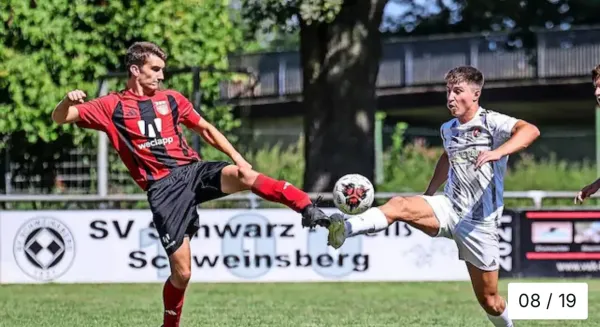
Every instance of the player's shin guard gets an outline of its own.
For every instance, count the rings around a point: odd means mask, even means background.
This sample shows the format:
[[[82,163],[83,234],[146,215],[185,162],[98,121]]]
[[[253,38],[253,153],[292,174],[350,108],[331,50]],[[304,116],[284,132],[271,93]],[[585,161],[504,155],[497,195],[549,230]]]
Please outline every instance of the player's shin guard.
[[[179,323],[182,311],[183,304],[184,300],[185,289],[179,289],[174,286],[168,278],[164,285],[163,292],[164,314],[164,323],[163,327],[179,327]]]
[[[502,314],[498,316],[494,316],[489,314],[487,314],[488,318],[493,324],[494,326],[499,327],[513,327],[513,322],[509,319],[508,314],[508,308],[506,305],[505,308]]]
[[[261,174],[259,174],[251,189],[253,193],[254,193],[266,200],[283,204],[295,211],[300,212],[307,206],[311,204],[311,200],[307,194],[289,183],[285,181],[280,181]]]
[[[350,237],[361,234],[372,233],[378,232],[386,229],[389,225],[386,216],[378,207],[374,207],[369,209],[363,213],[359,215],[353,216],[346,220],[346,236]]]

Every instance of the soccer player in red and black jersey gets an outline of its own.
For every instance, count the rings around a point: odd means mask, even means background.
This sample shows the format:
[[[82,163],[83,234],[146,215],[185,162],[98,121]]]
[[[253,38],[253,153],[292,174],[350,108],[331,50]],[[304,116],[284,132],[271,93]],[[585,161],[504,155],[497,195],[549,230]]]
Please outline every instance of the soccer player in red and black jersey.
[[[147,42],[137,42],[128,49],[126,60],[129,77],[125,90],[107,95],[85,103],[86,94],[80,90],[70,91],[53,111],[52,118],[57,123],[75,123],[79,126],[105,132],[135,181],[147,193],[154,223],[163,246],[169,256],[171,274],[165,283],[163,291],[164,310],[164,327],[174,327],[179,325],[185,290],[190,279],[191,270],[190,237],[199,229],[199,219],[196,208],[198,204],[248,189],[267,200],[284,204],[302,215],[302,225],[306,227],[327,226],[329,218],[313,204],[307,194],[285,181],[275,180],[253,170],[251,165],[237,152],[224,135],[202,117],[185,97],[173,90],[162,90],[160,86],[167,56],[157,45]],[[202,160],[196,152],[189,147],[183,135],[180,123],[201,135],[206,142],[229,156],[234,163]]]

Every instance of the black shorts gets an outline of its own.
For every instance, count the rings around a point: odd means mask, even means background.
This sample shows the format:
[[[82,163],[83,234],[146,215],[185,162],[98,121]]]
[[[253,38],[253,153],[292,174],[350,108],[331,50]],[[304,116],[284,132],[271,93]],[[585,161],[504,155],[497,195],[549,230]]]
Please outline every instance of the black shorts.
[[[218,161],[201,161],[192,164],[176,168],[167,176],[153,183],[148,190],[148,199],[153,216],[153,221],[159,235],[161,243],[169,256],[181,246],[186,235],[190,237],[199,230],[199,217],[196,207],[201,203],[223,197],[227,195],[221,191],[221,171],[230,163]]]

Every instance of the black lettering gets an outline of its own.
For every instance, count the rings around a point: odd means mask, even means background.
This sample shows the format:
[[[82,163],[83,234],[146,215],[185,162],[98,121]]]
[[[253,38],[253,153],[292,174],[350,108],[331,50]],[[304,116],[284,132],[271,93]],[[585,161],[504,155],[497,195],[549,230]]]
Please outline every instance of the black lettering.
[[[322,267],[331,267],[334,261],[331,255],[327,254],[322,254],[317,257],[317,264]]]
[[[280,237],[288,237],[290,238],[295,236],[292,234],[293,224],[283,224],[281,225],[284,229],[282,233],[281,231]]]
[[[244,261],[244,266],[246,267],[250,267],[250,259],[249,252],[248,250],[244,250],[244,257],[243,255]]]
[[[389,235],[399,236],[400,234],[400,226],[399,222],[388,227],[385,231],[385,236],[391,236]]]
[[[154,240],[158,240],[159,236],[157,232],[156,233],[156,228],[154,222],[151,221],[149,224],[149,228],[153,229],[152,230],[152,231],[148,233],[149,237]]]
[[[312,262],[311,256],[307,254],[305,255],[301,254],[300,250],[296,250],[296,266],[301,267],[307,267],[311,266]],[[303,264],[302,262],[302,258],[308,259],[307,260],[307,262]]]
[[[342,267],[343,266],[344,258],[349,257],[349,254],[345,253],[343,254],[339,254],[338,266]]]
[[[404,229],[406,232],[405,237],[408,237],[412,235],[413,231],[409,226],[408,224],[404,223],[403,225]]]
[[[271,267],[272,265],[272,260],[271,256],[267,255],[255,255],[255,266],[257,267],[261,267],[261,259],[265,259],[263,260],[266,261],[266,267]]]
[[[231,226],[228,224],[224,226],[223,230],[220,230],[218,226],[215,226],[215,229],[217,233],[218,237],[223,238],[228,234],[232,237],[235,238],[239,233],[241,226],[239,225],[236,226],[235,230],[232,230]]]
[[[267,224],[267,228],[266,235],[268,237],[273,237],[273,232],[274,230],[277,226],[277,224]]]
[[[129,264],[130,267],[136,269],[140,269],[146,266],[147,262],[145,258],[145,252],[143,251],[134,251],[130,253],[129,258],[132,260]]]
[[[90,228],[93,232],[89,234],[91,238],[96,239],[103,239],[107,237],[109,233],[107,229],[103,228],[108,224],[104,221],[100,220],[96,220],[90,223]]]
[[[215,256],[212,262],[208,256],[202,256],[202,257],[199,261],[197,256],[193,256],[193,259],[197,267],[201,268],[207,263],[209,267],[214,267],[216,264],[219,258],[219,256]]]
[[[228,255],[223,258],[224,264],[227,268],[231,269],[233,268],[237,268],[239,264],[240,259],[237,256],[233,255]]]
[[[353,257],[353,259],[354,271],[361,272],[363,272],[369,269],[369,255],[367,254],[358,254]]]
[[[408,224],[404,223],[398,223],[391,225],[383,231],[378,233],[374,233],[364,234],[365,237],[375,237],[379,235],[383,235],[387,237],[408,237],[412,235],[413,231]]]
[[[126,227],[125,231],[122,231],[120,226],[119,221],[114,220],[112,222],[115,229],[119,238],[124,239],[128,236],[134,223],[134,220],[129,220]]]
[[[201,231],[203,236],[203,237],[207,239],[210,238],[210,226],[202,224],[199,228],[197,232],[197,235],[201,235]]]
[[[276,261],[278,261],[277,267],[284,267],[282,268],[288,267],[291,265],[291,261],[289,259],[288,255],[277,255],[275,258]]]
[[[168,266],[166,262],[168,260],[166,260],[167,258],[161,255],[154,257],[151,262],[152,262],[152,266],[158,269],[163,269],[167,267],[169,267]],[[159,260],[161,260],[164,262],[161,264],[159,264]]]
[[[249,224],[245,226],[245,230],[244,235],[246,237],[253,237],[258,238],[256,237],[261,237],[261,226],[257,224]]]

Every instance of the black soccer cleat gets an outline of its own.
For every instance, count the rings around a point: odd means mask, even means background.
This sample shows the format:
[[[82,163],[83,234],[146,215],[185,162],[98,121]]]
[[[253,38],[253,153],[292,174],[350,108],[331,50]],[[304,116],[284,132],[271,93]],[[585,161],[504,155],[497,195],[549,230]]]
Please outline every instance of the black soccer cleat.
[[[317,207],[318,203],[322,200],[322,196],[319,196],[317,200],[313,203],[304,208],[302,212],[302,226],[305,227],[313,228],[318,225],[324,227],[328,227],[330,223],[330,219],[321,209]]]

